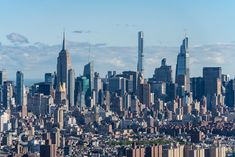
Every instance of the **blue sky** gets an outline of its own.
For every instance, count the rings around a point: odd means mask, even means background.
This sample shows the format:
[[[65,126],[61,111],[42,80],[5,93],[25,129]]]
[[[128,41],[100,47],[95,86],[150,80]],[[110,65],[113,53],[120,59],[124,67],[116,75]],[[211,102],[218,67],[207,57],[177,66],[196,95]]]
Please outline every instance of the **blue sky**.
[[[103,42],[112,45],[136,45],[136,31],[143,30],[145,34],[146,45],[156,45],[160,44],[167,45],[178,45],[186,31],[190,38],[192,44],[202,44],[234,41],[235,27],[235,21],[233,20],[235,15],[235,2],[231,0],[226,1],[212,0],[204,1],[206,0],[179,0],[175,1],[169,0],[149,0],[145,1],[141,0],[82,0],[19,0],[2,0],[0,3],[0,11],[1,27],[0,32],[1,36],[0,39],[3,43],[7,42],[5,35],[11,32],[16,32],[27,36],[32,43],[38,41],[52,44],[60,42],[61,32],[65,29],[70,40],[74,40],[96,42]],[[90,33],[80,35],[69,33],[75,30],[89,30]]]
[[[235,1],[231,0],[224,1],[216,0],[174,0],[115,0],[22,0],[0,0],[0,42],[2,46],[0,49],[0,62],[4,59],[15,63],[2,62],[0,68],[8,69],[10,77],[15,77],[15,70],[21,70],[26,73],[26,78],[39,78],[43,76],[43,71],[40,66],[43,63],[48,67],[47,69],[51,71],[55,70],[57,54],[60,48],[62,33],[65,28],[68,41],[75,42],[78,44],[71,49],[71,55],[76,54],[76,57],[72,57],[77,74],[82,73],[82,68],[87,60],[87,48],[82,47],[81,43],[99,44],[103,43],[107,49],[104,50],[110,58],[116,58],[116,66],[113,66],[111,70],[117,69],[121,71],[126,68],[135,69],[137,57],[136,49],[137,43],[137,32],[140,30],[144,31],[144,36],[146,51],[146,64],[152,63],[148,70],[146,68],[146,75],[151,76],[155,67],[159,66],[162,57],[167,57],[171,65],[175,67],[175,62],[179,47],[183,38],[186,33],[189,38],[190,45],[192,49],[192,76],[200,75],[202,66],[222,66],[226,73],[234,74],[231,67],[234,63],[230,65],[225,64],[227,60],[226,56],[233,56],[232,54],[235,38]],[[104,66],[100,60],[101,56],[105,57],[95,45],[92,50],[93,58],[98,71],[104,75],[108,68]],[[13,33],[17,34],[27,39],[27,43],[19,43],[13,42],[7,36]],[[52,61],[42,62],[44,56],[42,51],[49,52],[55,51],[53,56],[47,59]],[[131,53],[134,58],[131,63],[127,63],[124,58],[127,53]],[[39,57],[38,62],[32,63],[28,63],[26,57],[32,58]],[[151,62],[148,57],[155,53],[158,57]],[[35,43],[40,43],[40,48],[32,49]],[[24,53],[14,58],[15,52]],[[200,57],[209,58],[201,62]],[[123,53],[123,47],[129,48]],[[222,50],[226,44],[226,51]],[[210,59],[207,55],[215,57]],[[22,63],[22,67],[17,66]],[[169,50],[173,51],[168,53]]]

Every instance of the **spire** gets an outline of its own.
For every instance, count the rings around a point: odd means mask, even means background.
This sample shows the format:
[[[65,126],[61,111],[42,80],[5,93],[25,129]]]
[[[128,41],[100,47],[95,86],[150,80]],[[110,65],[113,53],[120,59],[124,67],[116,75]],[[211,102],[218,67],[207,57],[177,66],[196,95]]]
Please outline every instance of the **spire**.
[[[65,50],[65,32],[63,32],[63,43],[62,50]]]

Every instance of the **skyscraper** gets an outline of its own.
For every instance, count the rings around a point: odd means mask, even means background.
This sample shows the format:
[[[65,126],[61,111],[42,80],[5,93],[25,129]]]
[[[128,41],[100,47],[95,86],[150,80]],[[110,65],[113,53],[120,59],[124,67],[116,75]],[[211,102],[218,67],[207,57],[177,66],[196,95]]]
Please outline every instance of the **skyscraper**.
[[[154,73],[153,78],[155,81],[159,81],[169,83],[173,82],[172,81],[172,70],[170,65],[169,67],[166,63],[166,58],[163,58],[161,63],[161,67],[157,68],[156,68]]]
[[[4,81],[8,80],[7,79],[7,74],[6,70],[2,70],[1,72],[0,70],[0,86],[3,86]]]
[[[63,43],[62,50],[61,50],[57,59],[57,88],[64,83],[66,84],[66,89],[69,89],[67,88],[68,86],[68,73],[69,69],[71,69],[72,68],[70,54],[68,50],[66,50],[65,45],[65,34],[63,34]]]
[[[23,102],[24,87],[23,82],[24,81],[23,74],[21,71],[17,71],[16,76],[16,105],[21,106],[22,106]]]
[[[3,89],[4,81],[7,81],[7,75],[6,70],[2,70],[1,72],[0,70],[0,102],[3,103]]]
[[[103,83],[101,78],[100,77],[99,73],[96,72],[94,76],[96,76],[94,78],[94,82],[95,96],[95,103],[97,104],[101,104],[102,100],[103,90]]]
[[[176,84],[177,82],[179,86],[184,86],[184,90],[188,92],[190,92],[190,81],[189,64],[189,60],[188,43],[188,39],[186,36],[180,48],[180,52],[177,57],[176,72]]]
[[[12,103],[13,92],[13,88],[14,86],[12,81],[5,81],[3,87],[3,106],[6,108],[10,108],[10,106]]]
[[[27,108],[27,103],[28,105],[27,99],[27,95],[28,93],[25,87],[24,86],[23,93],[23,98],[22,111],[21,113],[23,118],[24,118],[28,115]]]
[[[113,77],[109,79],[109,91],[112,93],[116,93],[114,92],[119,93],[120,93],[122,97],[125,93],[126,91],[126,85],[127,79],[122,77]]]
[[[76,107],[77,106],[80,108],[85,107],[85,96],[89,89],[89,79],[88,79],[84,76],[79,76],[81,77],[77,77],[75,81],[75,88],[74,101],[75,99],[74,103]]]
[[[40,83],[35,83],[32,87],[32,94],[38,93],[38,94],[42,93],[42,94],[46,95],[50,96],[48,95],[53,95],[53,91],[52,86],[50,83],[42,82],[38,82]]]
[[[64,85],[60,85],[60,87],[56,90],[55,95],[55,99],[54,101],[57,106],[62,105],[66,108],[67,111],[68,107],[68,103],[67,99],[68,101],[67,97],[65,83],[62,84]]]
[[[228,107],[234,108],[235,106],[235,79],[231,80],[230,80],[227,85],[226,88],[226,93],[225,102]]]
[[[88,80],[89,78],[89,88],[87,93],[86,94],[86,105],[90,106],[91,104],[90,105],[90,100],[92,97],[92,92],[94,88],[94,62],[92,61],[90,62],[84,66],[84,71],[83,76],[85,76]]]
[[[149,84],[140,84],[139,93],[139,99],[141,103],[147,105],[145,106],[150,107],[150,101],[151,97],[150,86]]]
[[[144,70],[143,67],[143,57],[144,59],[143,51],[144,37],[143,32],[141,31],[139,32],[138,33],[138,59],[137,68],[137,72],[141,73],[142,75]]]
[[[53,85],[55,80],[54,81],[55,77],[53,73],[45,73],[44,77],[45,83],[49,83],[49,84]]]
[[[138,93],[137,90],[138,77],[138,73],[135,71],[124,71],[123,74],[123,78],[124,76],[127,80],[128,78],[128,87],[127,91],[131,94],[132,93],[136,94]]]
[[[205,86],[204,89],[204,95],[206,96],[208,95],[212,95],[217,94],[215,95],[221,94],[221,83],[222,71],[221,67],[204,67],[203,70],[203,78]]]
[[[69,108],[73,107],[74,105],[74,97],[75,83],[75,73],[73,69],[70,69],[68,72],[68,94],[69,104]]]
[[[197,99],[199,101],[202,99],[204,91],[204,81],[202,77],[192,77],[194,78],[190,78],[191,86],[192,95],[194,100]]]
[[[222,71],[221,67],[204,67],[203,70],[204,89],[204,94],[207,98],[207,105],[208,109],[212,109],[216,105],[213,101],[213,98],[218,96],[221,95],[222,84],[221,79],[222,75]]]

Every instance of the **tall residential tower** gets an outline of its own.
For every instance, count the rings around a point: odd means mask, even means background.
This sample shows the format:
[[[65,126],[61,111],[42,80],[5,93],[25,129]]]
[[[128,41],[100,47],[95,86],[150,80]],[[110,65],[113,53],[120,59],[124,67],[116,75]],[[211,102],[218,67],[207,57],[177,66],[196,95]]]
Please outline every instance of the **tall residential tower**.
[[[74,106],[74,99],[75,85],[75,73],[74,69],[70,69],[68,72],[68,93],[69,107],[70,108]]]
[[[141,31],[139,32],[138,33],[138,59],[137,68],[137,72],[141,73],[142,75],[144,70],[143,65],[143,59],[144,57],[143,52],[144,36],[142,31]]]

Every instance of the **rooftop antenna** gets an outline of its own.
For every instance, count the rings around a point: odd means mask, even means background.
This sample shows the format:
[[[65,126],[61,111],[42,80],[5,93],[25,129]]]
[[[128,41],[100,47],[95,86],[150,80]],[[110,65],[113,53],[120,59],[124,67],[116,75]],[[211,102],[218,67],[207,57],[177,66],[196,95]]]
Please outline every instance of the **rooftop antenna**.
[[[88,58],[88,62],[90,62],[90,56],[91,44],[89,42],[89,48],[88,52],[89,50]]]
[[[65,27],[63,30],[63,43],[62,46],[63,44],[62,49],[65,50]]]
[[[187,29],[184,29],[184,33],[186,39],[187,36]]]

